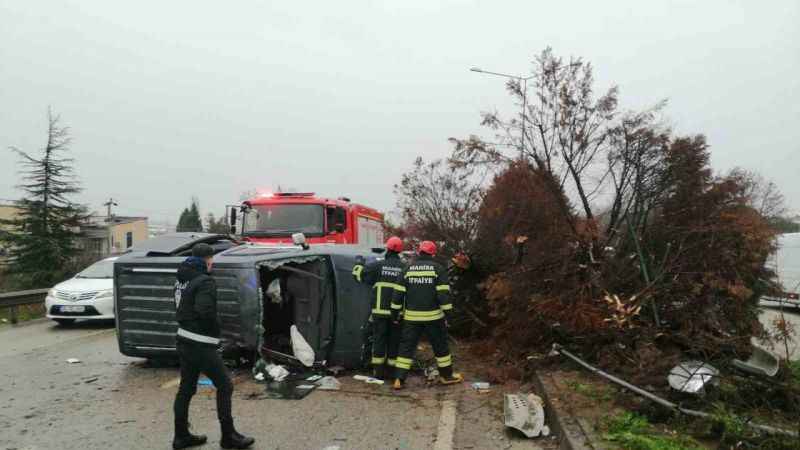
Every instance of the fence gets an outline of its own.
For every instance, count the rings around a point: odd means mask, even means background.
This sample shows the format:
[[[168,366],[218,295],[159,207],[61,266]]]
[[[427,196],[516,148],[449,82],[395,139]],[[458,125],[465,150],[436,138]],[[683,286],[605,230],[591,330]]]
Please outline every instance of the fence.
[[[0,309],[6,308],[10,308],[11,312],[11,323],[15,325],[18,321],[17,312],[17,307],[20,306],[43,303],[47,294],[50,289],[34,289],[36,290],[18,291],[16,292],[0,293]]]

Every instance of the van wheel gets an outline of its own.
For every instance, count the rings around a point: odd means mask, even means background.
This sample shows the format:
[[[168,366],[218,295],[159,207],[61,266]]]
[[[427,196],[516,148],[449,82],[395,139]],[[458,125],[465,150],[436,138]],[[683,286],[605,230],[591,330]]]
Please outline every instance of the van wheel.
[[[69,325],[73,324],[76,320],[77,319],[53,319],[58,325],[63,326]]]

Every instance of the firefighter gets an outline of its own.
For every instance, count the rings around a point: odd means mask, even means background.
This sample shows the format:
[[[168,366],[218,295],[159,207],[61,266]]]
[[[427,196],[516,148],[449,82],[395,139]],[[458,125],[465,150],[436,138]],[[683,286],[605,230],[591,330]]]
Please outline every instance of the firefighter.
[[[462,382],[462,375],[453,372],[452,357],[449,349],[446,319],[452,314],[452,304],[449,297],[450,289],[446,270],[432,259],[436,253],[436,246],[431,240],[420,243],[418,259],[404,271],[400,288],[396,290],[391,306],[394,321],[399,320],[399,312],[403,311],[401,343],[396,363],[396,376],[393,387],[397,390],[404,388],[406,376],[411,367],[419,340],[424,333],[432,345],[438,366],[440,383],[447,385]]]
[[[372,302],[371,319],[373,339],[371,364],[376,378],[382,379],[391,375],[390,371],[394,368],[400,337],[399,324],[392,321],[390,306],[396,289],[401,288],[400,282],[404,267],[400,254],[403,250],[403,241],[398,237],[392,237],[387,240],[385,258],[371,263],[365,266],[362,257],[353,268],[353,275],[356,281],[372,286],[374,296]]]
[[[232,401],[233,385],[227,370],[217,349],[220,343],[220,326],[217,314],[217,290],[215,281],[209,274],[212,267],[214,250],[208,244],[200,243],[192,247],[192,256],[188,258],[179,266],[174,294],[176,309],[176,318],[179,325],[176,338],[176,346],[180,360],[181,380],[174,404],[175,433],[173,443],[173,449],[181,449],[204,444],[208,439],[203,435],[198,436],[190,433],[188,421],[189,406],[191,399],[196,392],[199,375],[203,373],[212,381],[216,389],[217,412],[222,432],[221,447],[227,449],[246,449],[254,443],[254,439],[240,434],[235,430],[232,415]]]

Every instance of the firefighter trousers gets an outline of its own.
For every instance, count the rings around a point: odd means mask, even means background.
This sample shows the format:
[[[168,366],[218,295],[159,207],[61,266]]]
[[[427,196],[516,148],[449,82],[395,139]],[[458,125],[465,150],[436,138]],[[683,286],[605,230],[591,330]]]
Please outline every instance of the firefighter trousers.
[[[389,316],[386,317],[373,315],[373,319],[372,323],[373,329],[373,336],[372,357],[371,362],[373,366],[377,367],[385,364],[394,368],[400,342],[400,325],[394,324]]]
[[[449,349],[447,328],[443,319],[425,322],[402,321],[402,335],[396,365],[396,378],[404,381],[413,362],[418,343],[423,334],[427,337],[433,348],[440,374],[448,378],[452,373],[452,356]]]

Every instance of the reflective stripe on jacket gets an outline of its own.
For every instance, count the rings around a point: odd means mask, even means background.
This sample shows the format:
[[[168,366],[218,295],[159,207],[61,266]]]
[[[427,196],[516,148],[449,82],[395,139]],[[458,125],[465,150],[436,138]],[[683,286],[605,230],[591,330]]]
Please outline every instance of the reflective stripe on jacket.
[[[396,309],[404,309],[405,314],[404,320],[414,322],[422,322],[438,320],[445,316],[444,311],[452,311],[452,305],[449,294],[450,289],[446,270],[431,257],[423,254],[403,273],[401,284],[404,289],[396,289],[391,308]]]
[[[372,314],[376,316],[387,317],[391,315],[390,305],[396,291],[405,289],[401,282],[402,276],[404,269],[404,265],[398,254],[394,252],[387,251],[386,257],[381,260],[375,261],[365,266],[356,265],[353,270],[353,274],[356,280],[368,285],[371,285],[373,289]]]

